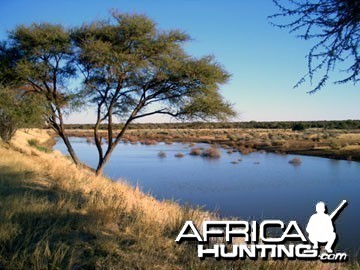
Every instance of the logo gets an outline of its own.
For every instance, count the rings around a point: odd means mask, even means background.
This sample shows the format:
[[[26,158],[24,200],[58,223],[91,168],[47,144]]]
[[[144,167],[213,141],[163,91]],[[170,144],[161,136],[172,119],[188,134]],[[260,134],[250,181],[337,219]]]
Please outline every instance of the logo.
[[[331,214],[327,214],[326,204],[321,201],[317,203],[315,207],[316,213],[311,216],[306,227],[307,239],[296,221],[291,221],[287,224],[280,220],[273,219],[269,220],[265,220],[260,223],[256,221],[204,221],[201,227],[197,228],[192,221],[186,221],[175,241],[179,244],[185,241],[197,244],[197,254],[200,259],[204,259],[207,257],[213,257],[219,259],[259,259],[257,258],[265,259],[269,258],[278,259],[282,259],[286,258],[291,259],[331,261],[347,261],[348,255],[344,252],[340,252],[334,253],[333,248],[337,239],[336,233],[333,222],[347,205],[347,201],[343,200]]]

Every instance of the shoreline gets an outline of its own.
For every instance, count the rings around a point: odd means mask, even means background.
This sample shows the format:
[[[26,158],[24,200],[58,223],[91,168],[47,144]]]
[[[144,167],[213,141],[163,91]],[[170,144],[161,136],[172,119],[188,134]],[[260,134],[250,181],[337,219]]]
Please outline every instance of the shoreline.
[[[150,195],[128,185],[124,180],[115,182],[108,178],[101,176],[97,177],[88,170],[75,165],[57,150],[47,153],[27,143],[33,139],[45,144],[51,137],[45,130],[32,130],[28,132],[19,131],[9,145],[0,143],[0,195],[0,244],[6,248],[0,250],[0,268],[9,269],[45,269],[50,265],[55,268],[64,269],[82,268],[119,269],[131,269],[138,268],[145,269],[149,266],[160,269],[241,269],[323,269],[324,264],[318,261],[240,260],[232,261],[211,259],[201,260],[197,257],[195,247],[189,244],[176,245],[175,239],[186,220],[191,220],[199,224],[205,220],[215,220],[219,218],[215,214],[198,209],[182,206],[172,201],[159,201]],[[346,262],[348,263],[326,264],[336,269],[356,268],[357,262]]]
[[[289,154],[319,157],[337,160],[360,161],[360,130],[348,131],[350,133],[346,133],[336,130],[330,130],[322,131],[316,130],[308,131],[307,137],[302,138],[306,132],[294,132],[290,130],[281,130],[280,132],[271,130],[249,130],[227,129],[220,129],[210,130],[206,129],[200,130],[188,130],[182,131],[171,129],[156,129],[136,130],[132,129],[127,131],[123,140],[132,143],[138,142],[143,143],[147,143],[147,141],[170,143],[174,142],[185,143],[206,143],[220,146],[226,149],[237,151],[245,155],[255,151],[263,151],[278,154]],[[68,136],[92,139],[92,134],[90,130],[68,130]],[[259,136],[269,136],[273,133],[284,133],[286,137],[285,139],[278,135],[281,139],[275,140],[261,140]],[[233,140],[232,135],[244,133],[244,139]],[[322,133],[326,133],[331,134],[329,139],[318,139]],[[223,135],[220,139],[218,134],[227,134],[225,139]],[[254,137],[249,139],[247,134],[252,134]],[[106,140],[104,130],[104,140]],[[261,134],[256,137],[257,133]],[[196,136],[199,132],[200,136]]]

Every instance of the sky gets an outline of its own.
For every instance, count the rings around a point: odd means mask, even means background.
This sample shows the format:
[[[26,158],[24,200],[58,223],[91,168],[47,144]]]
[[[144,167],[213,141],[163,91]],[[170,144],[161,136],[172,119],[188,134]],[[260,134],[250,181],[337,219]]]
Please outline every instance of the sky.
[[[313,87],[307,82],[297,89],[292,88],[307,70],[307,61],[305,57],[313,42],[299,40],[285,30],[275,28],[268,23],[267,16],[278,12],[271,0],[246,1],[230,0],[184,0],[180,1],[168,0],[86,0],[42,1],[0,0],[0,40],[6,39],[8,32],[20,24],[28,25],[35,22],[46,22],[63,24],[67,27],[78,26],[85,22],[108,18],[112,9],[124,12],[145,14],[156,22],[159,28],[164,30],[181,29],[188,33],[193,39],[184,47],[188,53],[197,57],[212,54],[216,59],[232,76],[230,81],[220,89],[225,99],[232,103],[239,116],[232,120],[240,121],[280,121],[360,119],[360,96],[359,85],[348,84],[334,85],[331,80],[323,89],[312,95],[306,93]],[[94,117],[90,110],[70,115],[67,120],[68,123],[90,123]],[[153,116],[143,120],[145,122],[165,122],[174,121],[166,117]],[[339,74],[336,70],[332,78],[338,78]]]

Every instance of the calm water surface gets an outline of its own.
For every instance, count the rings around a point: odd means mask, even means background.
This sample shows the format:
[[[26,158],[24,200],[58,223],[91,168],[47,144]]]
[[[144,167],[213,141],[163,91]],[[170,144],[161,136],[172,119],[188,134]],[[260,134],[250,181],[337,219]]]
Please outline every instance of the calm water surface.
[[[314,212],[315,204],[321,200],[326,202],[330,213],[336,207],[341,200],[345,199],[350,203],[337,218],[335,224],[339,239],[337,246],[338,250],[359,254],[360,242],[360,162],[340,161],[316,157],[301,156],[302,164],[295,166],[287,162],[297,156],[291,155],[280,155],[268,153],[254,153],[244,156],[239,153],[227,154],[225,149],[220,149],[222,158],[215,160],[207,159],[202,157],[189,155],[190,148],[187,144],[175,143],[169,146],[161,142],[157,145],[149,146],[139,144],[135,145],[121,143],[117,147],[105,169],[105,174],[114,179],[124,178],[131,184],[140,186],[144,192],[148,192],[158,199],[173,199],[183,204],[199,205],[208,210],[216,211],[223,217],[237,216],[243,219],[260,221],[271,218],[286,220],[296,220],[305,228],[309,218]],[[93,167],[96,167],[98,157],[95,145],[86,143],[85,138],[71,138],[71,141],[81,161]],[[64,145],[60,139],[54,148],[68,154]],[[159,151],[163,151],[168,155],[164,158],[158,157]],[[184,158],[173,157],[177,153],[184,153]],[[243,160],[237,164],[230,164],[240,158]],[[195,146],[209,147],[204,144],[199,144]]]

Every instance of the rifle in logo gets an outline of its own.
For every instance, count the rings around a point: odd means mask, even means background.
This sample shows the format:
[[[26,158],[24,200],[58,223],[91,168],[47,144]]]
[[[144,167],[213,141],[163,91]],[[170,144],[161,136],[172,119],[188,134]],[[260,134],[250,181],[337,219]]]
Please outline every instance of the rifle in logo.
[[[308,238],[313,245],[314,250],[319,248],[319,243],[326,243],[325,250],[329,253],[333,253],[332,247],[336,239],[336,235],[333,223],[333,221],[338,215],[343,208],[347,206],[347,201],[343,200],[333,212],[329,216],[326,212],[326,208],[325,203],[321,201],[316,204],[316,212],[318,213],[312,215],[309,220],[306,230],[309,234]]]

